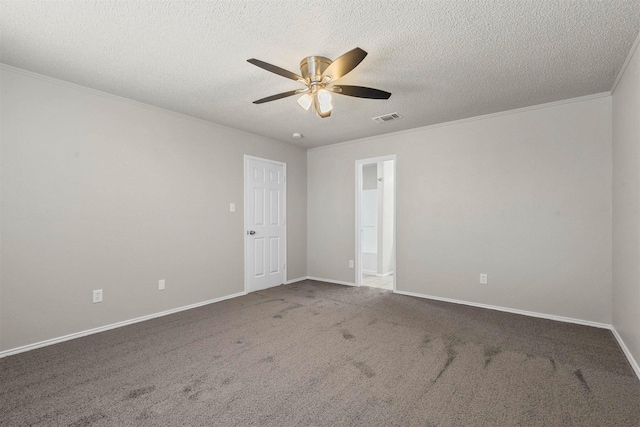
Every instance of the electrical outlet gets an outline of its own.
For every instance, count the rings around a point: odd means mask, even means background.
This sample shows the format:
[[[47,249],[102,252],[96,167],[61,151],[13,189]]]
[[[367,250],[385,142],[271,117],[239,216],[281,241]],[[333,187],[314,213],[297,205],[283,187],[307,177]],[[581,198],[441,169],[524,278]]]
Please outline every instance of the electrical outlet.
[[[354,260],[349,260],[349,268],[354,268]]]
[[[236,207],[235,203],[230,203],[230,212],[236,212]]]
[[[103,298],[103,290],[101,289],[97,290],[93,290],[93,303],[98,303],[102,302]]]
[[[487,285],[488,283],[488,274],[480,274],[480,284]]]
[[[161,279],[163,280],[159,280],[158,285],[158,290],[164,290],[165,288],[165,279]]]

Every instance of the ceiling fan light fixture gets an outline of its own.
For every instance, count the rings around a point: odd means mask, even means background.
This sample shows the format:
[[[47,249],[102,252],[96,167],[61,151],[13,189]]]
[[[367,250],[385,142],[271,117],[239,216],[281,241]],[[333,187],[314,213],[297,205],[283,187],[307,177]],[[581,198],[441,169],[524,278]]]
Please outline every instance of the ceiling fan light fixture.
[[[332,99],[331,95],[329,91],[325,89],[321,89],[317,91],[318,100],[321,105],[325,104],[326,105],[330,105],[332,100]]]
[[[318,112],[321,116],[331,111],[332,109],[332,103],[331,105],[332,98],[330,92],[325,89],[321,89],[317,91],[316,95],[318,102]]]
[[[297,101],[300,106],[308,111],[313,103],[316,114],[322,118],[330,117],[332,109],[332,97],[331,92],[353,97],[373,99],[389,99],[391,93],[367,87],[345,85],[333,86],[334,82],[350,72],[367,56],[367,52],[359,48],[355,48],[333,61],[327,58],[318,56],[311,56],[302,60],[300,64],[301,75],[289,71],[257,59],[253,58],[246,60],[250,63],[265,70],[303,84],[306,88],[281,93],[257,100],[253,104],[260,104],[281,99],[297,94],[304,93]]]
[[[303,109],[308,110],[311,106],[313,102],[313,97],[308,93],[306,93],[299,98],[297,102]]]

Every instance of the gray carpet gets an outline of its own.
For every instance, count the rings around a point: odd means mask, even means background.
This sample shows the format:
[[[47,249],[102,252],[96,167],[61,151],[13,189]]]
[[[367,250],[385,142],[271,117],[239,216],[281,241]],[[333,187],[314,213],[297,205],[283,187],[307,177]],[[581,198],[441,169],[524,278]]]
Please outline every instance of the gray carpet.
[[[142,426],[308,426],[409,426],[640,426],[640,384],[610,331],[464,306],[409,297],[374,288],[353,288],[310,281],[264,291],[13,356],[0,360],[0,425]]]

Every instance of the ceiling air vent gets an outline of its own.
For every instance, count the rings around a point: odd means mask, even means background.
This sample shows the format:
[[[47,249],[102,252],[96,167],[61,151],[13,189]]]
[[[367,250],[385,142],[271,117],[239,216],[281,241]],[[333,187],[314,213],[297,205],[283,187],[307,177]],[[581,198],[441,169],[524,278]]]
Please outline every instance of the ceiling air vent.
[[[383,123],[399,119],[402,117],[396,112],[388,114],[372,118],[373,121],[377,123]]]

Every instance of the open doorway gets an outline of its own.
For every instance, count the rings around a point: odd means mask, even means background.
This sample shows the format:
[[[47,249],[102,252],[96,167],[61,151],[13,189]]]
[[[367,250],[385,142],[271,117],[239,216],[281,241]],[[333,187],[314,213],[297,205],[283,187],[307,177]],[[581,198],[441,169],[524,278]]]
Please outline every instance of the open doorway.
[[[395,208],[395,195],[396,187],[395,183],[396,169],[395,155],[369,159],[357,160],[356,166],[356,284],[360,286],[367,286],[391,290],[396,290],[395,246],[396,222]]]

